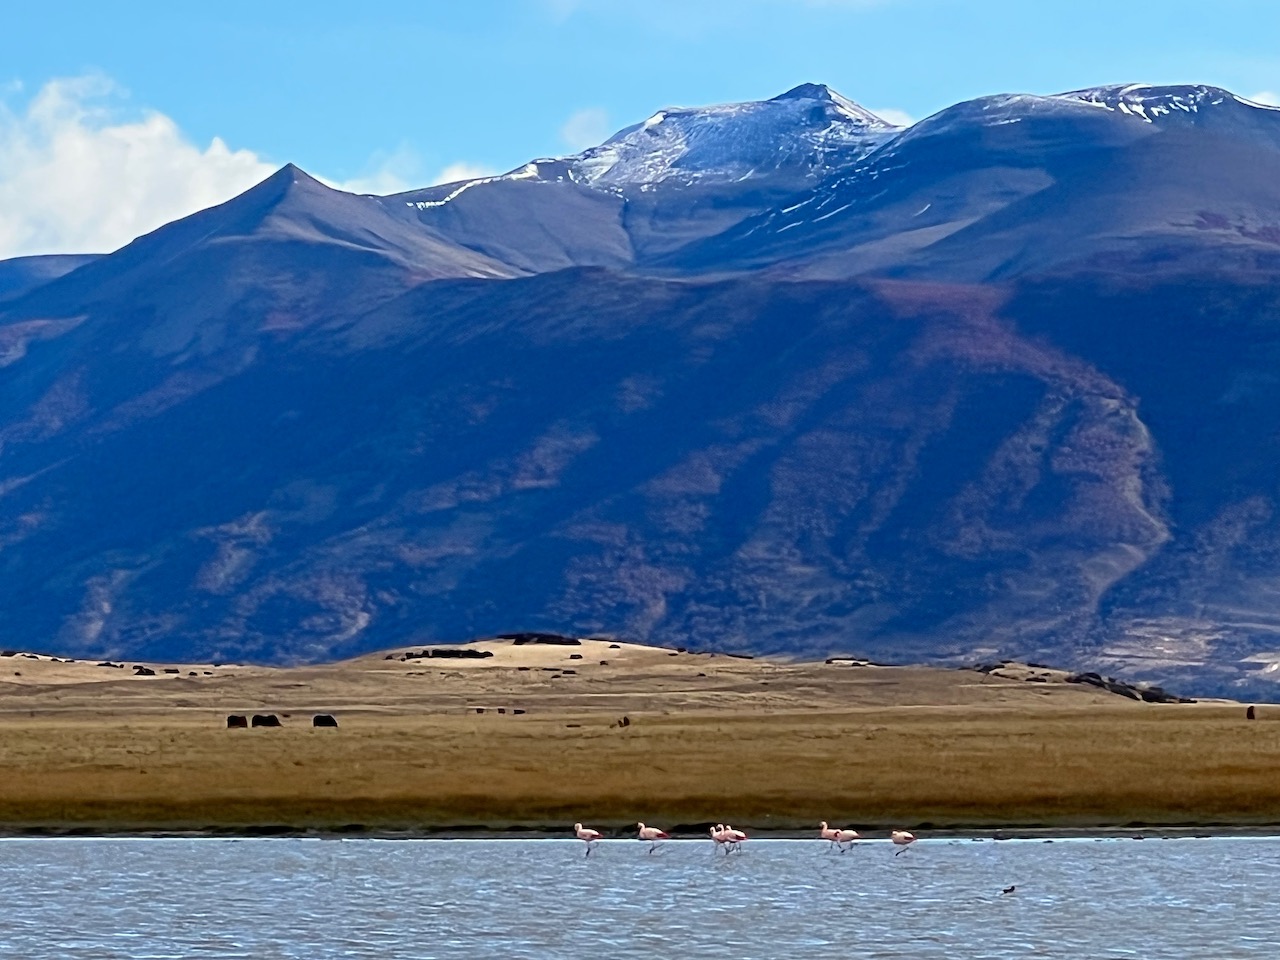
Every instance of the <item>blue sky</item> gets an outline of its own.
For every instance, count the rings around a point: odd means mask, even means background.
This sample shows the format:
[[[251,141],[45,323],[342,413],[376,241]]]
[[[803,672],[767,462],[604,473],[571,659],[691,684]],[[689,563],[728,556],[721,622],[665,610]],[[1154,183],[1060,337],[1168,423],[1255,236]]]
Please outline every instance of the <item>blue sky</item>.
[[[339,185],[382,191],[434,182],[449,174],[510,169],[532,157],[568,152],[667,106],[765,98],[804,81],[825,82],[865,106],[919,118],[959,100],[1000,91],[1051,92],[1109,82],[1209,82],[1248,96],[1280,93],[1280,4],[1274,0],[1044,3],[1008,0],[473,0],[462,2],[227,0],[214,4],[65,0],[58,4],[22,4],[6,11],[0,36],[0,212],[0,255],[108,246],[157,219],[225,198],[263,170],[291,161]],[[31,206],[36,221],[44,199],[51,213],[33,227],[15,226],[14,204]],[[108,183],[117,194],[114,212],[90,209]],[[78,154],[90,154],[89,171],[76,166]],[[132,218],[119,214],[126,201],[140,212]],[[82,183],[68,197],[68,178]]]

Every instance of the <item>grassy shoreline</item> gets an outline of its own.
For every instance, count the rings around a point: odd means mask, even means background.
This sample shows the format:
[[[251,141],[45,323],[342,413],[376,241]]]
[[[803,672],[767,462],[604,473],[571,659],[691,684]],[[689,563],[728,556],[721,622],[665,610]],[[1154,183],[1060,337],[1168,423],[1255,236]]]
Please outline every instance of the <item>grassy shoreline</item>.
[[[149,674],[93,663],[20,657],[0,687],[0,835],[119,834],[410,836],[563,836],[576,820],[622,836],[637,820],[698,835],[708,823],[728,821],[757,835],[808,836],[820,820],[855,826],[869,836],[904,826],[925,835],[990,835],[1023,832],[1280,831],[1280,708],[1261,707],[1255,722],[1235,703],[1150,704],[1068,682],[1064,673],[1019,666],[999,675],[960,670],[747,660],[592,641],[576,647],[536,648],[493,641],[482,657],[436,664],[398,651],[330,665],[285,669],[201,665],[159,666]],[[277,729],[226,729],[227,713],[279,712],[285,725]],[[339,716],[338,729],[313,729],[309,718],[319,711]]]
[[[900,708],[773,715],[636,716],[627,729],[616,729],[599,716],[570,714],[497,721],[453,716],[354,717],[340,730],[231,731],[214,729],[215,717],[164,718],[103,729],[96,721],[10,720],[0,752],[0,833],[29,830],[140,833],[187,831],[506,835],[515,832],[554,835],[578,819],[612,834],[637,821],[690,827],[727,820],[756,832],[803,835],[820,820],[853,825],[870,834],[901,826],[927,832],[1265,829],[1280,826],[1280,723],[1242,724],[1234,707],[1122,707],[1089,709]]]

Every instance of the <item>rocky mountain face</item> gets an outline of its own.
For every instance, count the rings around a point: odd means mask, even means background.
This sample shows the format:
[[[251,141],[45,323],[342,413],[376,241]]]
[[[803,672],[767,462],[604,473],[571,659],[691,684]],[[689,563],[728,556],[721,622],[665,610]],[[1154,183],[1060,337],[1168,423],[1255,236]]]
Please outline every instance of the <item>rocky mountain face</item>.
[[[1280,113],[1210,87],[1109,87],[1049,97],[1004,96],[963,103],[903,130],[821,86],[807,85],[764,103],[663,111],[578,156],[533,162],[511,173],[386,198],[332,191],[291,166],[233,201],[169,225],[108,256],[34,273],[28,263],[0,262],[0,636],[6,645],[90,656],[297,661],[527,628],[749,651],[958,662],[1021,658],[1160,683],[1186,693],[1274,696],[1280,653]]]

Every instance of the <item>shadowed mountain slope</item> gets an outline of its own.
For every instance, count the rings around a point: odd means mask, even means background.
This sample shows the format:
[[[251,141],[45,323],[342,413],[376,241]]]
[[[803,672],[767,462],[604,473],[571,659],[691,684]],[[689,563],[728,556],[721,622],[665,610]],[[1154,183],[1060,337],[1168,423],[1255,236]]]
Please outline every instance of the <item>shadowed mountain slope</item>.
[[[49,255],[21,257],[0,261],[0,302],[17,298],[30,291],[97,259],[97,255]]]

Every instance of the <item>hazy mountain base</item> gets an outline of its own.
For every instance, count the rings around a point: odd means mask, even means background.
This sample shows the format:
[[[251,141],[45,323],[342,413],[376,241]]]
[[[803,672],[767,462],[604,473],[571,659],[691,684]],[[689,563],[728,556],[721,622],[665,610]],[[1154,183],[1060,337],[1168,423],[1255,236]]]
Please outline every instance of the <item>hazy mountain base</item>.
[[[1274,296],[1266,287],[1207,282],[1192,299],[1185,284],[1125,279],[997,289],[886,281],[796,284],[759,279],[694,284],[579,270],[502,283],[451,281],[425,285],[349,322],[330,320],[259,341],[255,354],[217,372],[227,351],[175,357],[125,343],[85,374],[84,355],[100,347],[91,330],[76,329],[57,339],[44,408],[6,430],[5,599],[0,616],[6,634],[85,654],[282,661],[328,658],[405,640],[462,639],[522,627],[733,649],[962,661],[1001,655],[1118,669],[1194,692],[1247,692],[1232,661],[1255,650],[1252,632],[1196,633],[1195,600],[1228,574],[1244,537],[1221,532],[1245,501],[1252,577],[1275,576],[1257,532],[1273,529],[1269,448],[1241,464],[1235,484],[1218,483],[1224,452],[1266,420],[1276,390],[1263,349]],[[1255,325],[1222,325],[1213,300],[1247,297]],[[1254,622],[1276,614],[1261,589],[1244,599]],[[138,403],[178,382],[188,383],[179,403]],[[1220,681],[1204,679],[1200,665],[1227,655]],[[70,397],[49,425],[51,398]]]

